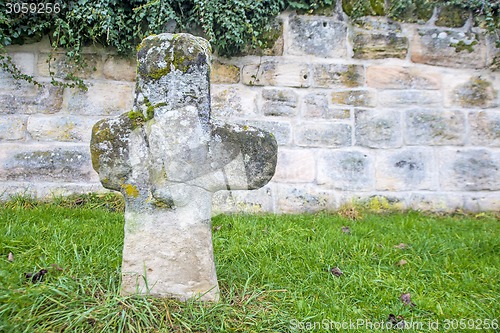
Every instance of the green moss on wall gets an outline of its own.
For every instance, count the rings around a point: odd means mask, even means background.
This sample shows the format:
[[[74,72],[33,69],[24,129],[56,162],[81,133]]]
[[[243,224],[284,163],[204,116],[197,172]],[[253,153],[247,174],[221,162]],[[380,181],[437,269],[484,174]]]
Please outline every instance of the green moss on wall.
[[[469,16],[469,12],[468,12],[461,8],[457,6],[448,5],[440,8],[440,11],[437,19],[435,23],[436,26],[455,27],[462,27],[466,22]]]

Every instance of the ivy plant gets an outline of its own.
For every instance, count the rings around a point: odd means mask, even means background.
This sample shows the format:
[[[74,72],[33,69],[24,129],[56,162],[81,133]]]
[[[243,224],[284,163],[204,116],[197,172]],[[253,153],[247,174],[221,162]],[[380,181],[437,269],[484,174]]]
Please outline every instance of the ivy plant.
[[[53,49],[64,49],[73,69],[63,81],[57,80],[51,71],[52,84],[85,88],[82,80],[77,77],[78,70],[86,66],[82,53],[82,48],[91,45],[98,45],[115,48],[118,54],[129,55],[135,51],[135,46],[147,35],[165,32],[189,32],[206,37],[219,55],[228,57],[237,55],[249,47],[265,47],[266,28],[274,17],[287,8],[301,12],[312,13],[326,7],[335,7],[336,0],[127,0],[0,0],[0,66],[15,78],[39,84],[36,80],[20,71],[5,52],[4,46],[39,41],[44,36],[48,36]],[[450,5],[457,6],[471,12],[478,18],[492,31],[496,32],[499,27],[500,0],[337,0],[342,2],[342,6],[347,14],[354,18],[366,15],[387,15],[392,18],[404,21],[406,13],[410,11],[422,11],[428,14],[435,6]],[[9,5],[27,3],[35,3],[40,6],[58,3],[58,13],[16,13],[8,11]]]

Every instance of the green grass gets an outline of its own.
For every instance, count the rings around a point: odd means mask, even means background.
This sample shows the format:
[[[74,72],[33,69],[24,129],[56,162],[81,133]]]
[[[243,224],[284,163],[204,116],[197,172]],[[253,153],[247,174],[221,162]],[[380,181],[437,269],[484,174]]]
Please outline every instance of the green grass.
[[[390,314],[402,316],[407,323],[422,324],[422,329],[404,330],[410,332],[445,331],[445,325],[460,325],[459,319],[474,319],[478,321],[461,323],[493,332],[499,329],[484,329],[491,320],[498,320],[500,307],[500,224],[497,216],[491,214],[442,216],[411,212],[372,213],[364,212],[355,220],[335,214],[299,215],[294,216],[256,215],[217,216],[213,218],[215,256],[222,297],[218,304],[206,304],[140,297],[125,297],[119,295],[121,254],[123,234],[123,215],[118,203],[108,198],[91,197],[70,201],[61,200],[47,204],[20,197],[0,206],[0,332],[295,332],[322,331],[350,321],[357,326],[350,332],[368,332],[377,330],[367,326],[387,321]],[[43,282],[33,283],[25,278],[24,273],[38,271],[43,268],[48,271]],[[404,305],[400,298],[402,293],[410,293],[414,306]],[[337,277],[329,271],[336,266],[344,273]],[[428,322],[439,325],[438,330],[427,329]],[[349,226],[351,233],[342,232],[342,226]],[[464,332],[468,330],[461,328],[449,331]],[[405,265],[395,265],[402,260],[407,261]],[[13,254],[13,261],[9,261],[9,253]],[[396,248],[401,243],[408,245]]]

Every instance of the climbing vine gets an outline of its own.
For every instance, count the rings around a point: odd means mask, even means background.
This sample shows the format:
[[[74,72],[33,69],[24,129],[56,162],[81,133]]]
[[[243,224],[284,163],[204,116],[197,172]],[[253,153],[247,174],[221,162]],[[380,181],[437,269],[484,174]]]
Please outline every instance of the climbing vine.
[[[52,84],[84,87],[83,82],[76,75],[77,71],[86,66],[82,52],[83,46],[98,45],[115,48],[118,53],[125,55],[133,53],[137,44],[147,35],[165,32],[191,32],[208,38],[220,56],[234,56],[246,49],[266,46],[267,28],[274,17],[287,8],[307,13],[314,13],[326,8],[333,8],[337,0],[127,0],[5,0],[0,2],[0,66],[15,78],[39,84],[36,80],[20,71],[4,51],[5,46],[39,41],[44,36],[48,36],[53,49],[63,48],[74,70],[65,77],[66,81],[57,80],[51,71]],[[449,6],[473,13],[479,24],[493,31],[499,30],[500,0],[339,0],[346,14],[354,18],[369,15],[386,15],[396,20],[415,22],[429,17],[435,6]],[[12,12],[12,3],[17,3],[20,9],[22,3],[35,3],[41,6],[58,3],[58,11],[37,13],[29,12]],[[52,59],[48,58],[49,66]]]

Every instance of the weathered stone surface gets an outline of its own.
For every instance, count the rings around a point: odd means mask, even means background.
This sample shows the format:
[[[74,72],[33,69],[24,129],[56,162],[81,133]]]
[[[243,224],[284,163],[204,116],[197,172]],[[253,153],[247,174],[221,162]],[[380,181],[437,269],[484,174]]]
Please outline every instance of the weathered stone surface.
[[[411,193],[409,200],[409,207],[414,210],[424,211],[441,212],[452,212],[464,206],[464,198],[462,194],[458,193],[438,193],[424,192],[422,193]]]
[[[399,111],[382,110],[376,109],[378,110],[356,110],[355,115],[355,133],[356,145],[374,148],[396,148],[401,146],[402,144],[401,116]]]
[[[298,95],[294,90],[290,89],[282,89],[264,88],[262,91],[262,97],[266,100],[277,102],[280,102],[286,105],[294,107],[297,106],[298,100]]]
[[[355,28],[352,37],[353,53],[354,51],[353,58],[358,59],[375,59],[394,58],[405,59],[408,52],[409,45],[408,38],[397,33],[391,32],[387,33],[377,32],[372,32],[356,29]]]
[[[9,141],[24,140],[26,137],[26,130],[27,116],[21,116],[13,115],[11,116],[0,116],[0,141]]]
[[[212,84],[231,84],[238,83],[240,79],[240,68],[234,65],[222,63],[219,61],[215,61],[212,65],[210,75],[210,80]]]
[[[433,171],[436,167],[432,150],[425,148],[404,148],[404,149],[385,151],[377,153],[376,158],[375,170],[376,186],[377,190],[391,191],[437,190],[433,178]]]
[[[311,118],[334,119],[345,119],[350,117],[350,108],[333,108],[329,105],[327,97],[325,93],[310,93],[304,97],[303,104],[303,109],[302,113],[304,117]]]
[[[183,299],[200,297],[201,300],[217,300],[219,296],[212,249],[211,222],[212,193],[221,190],[255,189],[264,186],[274,175],[277,157],[277,142],[271,134],[249,126],[231,125],[213,121],[210,116],[210,90],[209,77],[210,45],[206,40],[187,34],[161,34],[144,39],[138,49],[138,70],[136,96],[133,110],[118,117],[99,121],[93,128],[91,144],[92,163],[104,187],[123,193],[126,202],[124,247],[122,269],[122,294],[146,294]]]
[[[350,146],[352,143],[352,130],[351,125],[343,123],[323,123],[302,123],[299,128],[296,129],[295,141],[297,145],[301,146],[316,147],[339,147]]]
[[[292,213],[296,212],[296,207],[300,207],[300,211],[308,213],[313,213],[323,211],[334,211],[337,207],[335,196],[333,192],[309,185],[304,186],[279,184],[276,187],[276,209],[278,213]]]
[[[427,106],[437,106],[441,104],[443,99],[440,91],[416,90],[386,90],[378,92],[378,98],[380,105],[388,107],[402,107],[410,105]]]
[[[256,114],[257,105],[256,104],[257,92],[245,88],[240,86],[229,86],[211,85],[212,111],[212,115],[217,118],[237,117],[252,116]]]
[[[489,108],[498,106],[497,98],[498,94],[498,90],[495,90],[492,82],[480,76],[474,76],[466,83],[455,88],[453,92],[453,100],[454,104],[464,107],[468,107]]]
[[[496,212],[500,211],[500,202],[498,194],[493,193],[491,194],[465,195],[464,209],[467,211],[477,212],[492,211]]]
[[[296,115],[297,113],[297,108],[286,105],[286,103],[276,102],[266,102],[263,106],[261,111],[263,115],[268,116],[276,116],[291,117]]]
[[[97,180],[95,174],[90,165],[90,158],[87,147],[78,145],[72,146],[55,146],[48,148],[43,145],[2,145],[0,152],[0,181],[52,181],[78,182],[92,182]]]
[[[275,61],[267,61],[256,65],[247,65],[243,67],[242,74],[242,82],[247,85],[254,86],[270,85],[271,86],[302,87],[309,87],[309,69],[307,65],[303,63],[282,63]]]
[[[12,59],[12,61],[21,72],[27,75],[31,75],[31,76],[35,75],[35,55],[34,53],[24,52],[15,52],[13,53],[9,53],[9,55]]]
[[[331,93],[332,98],[331,100],[332,104],[345,105],[368,107],[372,107],[375,106],[375,92],[368,90],[349,90],[345,91],[335,91]]]
[[[407,196],[405,193],[391,192],[383,192],[382,194],[361,192],[341,192],[338,197],[339,204],[339,208],[356,206],[360,206],[374,212],[381,212],[389,210],[402,210],[407,209]]]
[[[15,181],[13,182],[0,182],[0,201],[7,200],[16,195],[29,196],[42,199],[52,199],[56,197],[78,194],[96,193],[103,192],[103,188],[98,181],[90,183],[69,183],[46,182],[42,183],[38,182]]]
[[[500,189],[500,154],[497,150],[479,149],[445,149],[439,152],[439,169],[440,185],[443,190],[460,191],[478,191],[485,190],[492,191]]]
[[[84,63],[84,68],[79,67],[73,63],[63,54],[50,54],[42,53],[38,55],[37,70],[39,76],[44,76],[49,77],[52,71],[54,77],[65,79],[64,78],[71,74],[83,79],[97,79],[102,77],[103,65],[102,56],[95,54],[87,54],[83,55]],[[50,68],[48,62],[50,59]]]
[[[434,110],[417,109],[415,110],[410,110],[405,113],[405,121],[406,125],[405,138],[406,143],[412,145],[463,145],[465,140],[465,117],[463,112],[438,109]]]
[[[353,20],[354,26],[358,28],[370,31],[381,31],[398,33],[402,31],[401,24],[386,17],[364,16],[365,17],[360,17]]]
[[[105,79],[115,80],[122,81],[135,81],[136,75],[136,63],[134,59],[130,58],[118,58],[115,56],[108,56],[105,61],[103,67],[103,74]]]
[[[322,57],[341,58],[347,57],[347,46],[346,42],[347,30],[346,24],[330,18],[322,17],[324,18],[301,16],[295,16],[290,19],[290,45],[288,49],[288,53],[294,55],[313,55]]]
[[[90,142],[91,130],[93,125],[97,119],[89,117],[69,116],[31,116],[28,121],[27,130],[32,139],[40,141],[51,141],[74,142]]]
[[[275,138],[279,146],[288,145],[291,141],[291,126],[289,121],[280,121],[264,120],[260,120],[263,118],[258,118],[260,119],[255,119],[247,120],[240,122],[249,126],[254,126],[262,129],[272,134]]]
[[[364,152],[350,149],[346,151],[340,150],[325,151],[320,154],[318,158],[318,165],[317,184],[341,190],[350,191],[356,190],[369,191],[373,189],[374,181],[374,173],[373,160],[371,156]]]
[[[412,49],[411,60],[416,63],[421,63],[442,66],[464,68],[482,68],[486,66],[486,49],[484,39],[478,34],[470,32],[466,33],[443,29],[439,29],[419,28],[415,34],[412,44]]]
[[[66,111],[72,114],[91,116],[101,116],[116,115],[132,108],[133,100],[133,86],[128,83],[119,83],[111,84],[103,82],[96,82],[88,86],[88,91],[84,92],[76,89],[65,89],[63,107]]]
[[[40,88],[33,86],[29,86],[26,90],[20,87],[18,91],[11,91],[4,94],[0,94],[0,114],[26,114],[43,113],[47,114],[59,112],[61,110],[63,99],[63,88],[49,85]],[[20,83],[22,87],[24,87],[29,84]]]
[[[474,145],[485,146],[493,146],[500,147],[500,114],[499,110],[482,110],[480,111],[471,111],[468,115],[468,119],[470,126],[470,143]]]
[[[221,191],[214,193],[212,201],[212,215],[232,213],[243,213],[256,214],[273,212],[273,192],[271,188],[269,185],[252,191]]]
[[[363,66],[359,65],[328,64],[316,64],[313,68],[313,87],[322,87],[326,88],[333,87],[337,88],[350,87],[358,87],[364,85],[364,70]]]
[[[272,181],[279,182],[290,182],[295,183],[312,182],[315,180],[316,172],[316,166],[315,157],[312,151],[308,150],[286,149],[281,149],[278,154],[278,158],[276,171]]]
[[[367,80],[367,84],[369,87],[381,89],[410,89],[433,90],[440,89],[442,79],[440,74],[434,71],[423,70],[419,68],[415,67],[385,66],[369,66],[366,71]]]
[[[270,89],[264,88],[262,91],[262,96],[264,100],[268,100],[262,105],[262,113],[266,116],[288,116],[288,117],[296,115],[297,111],[296,107],[298,102],[298,95],[293,90],[289,89]]]

